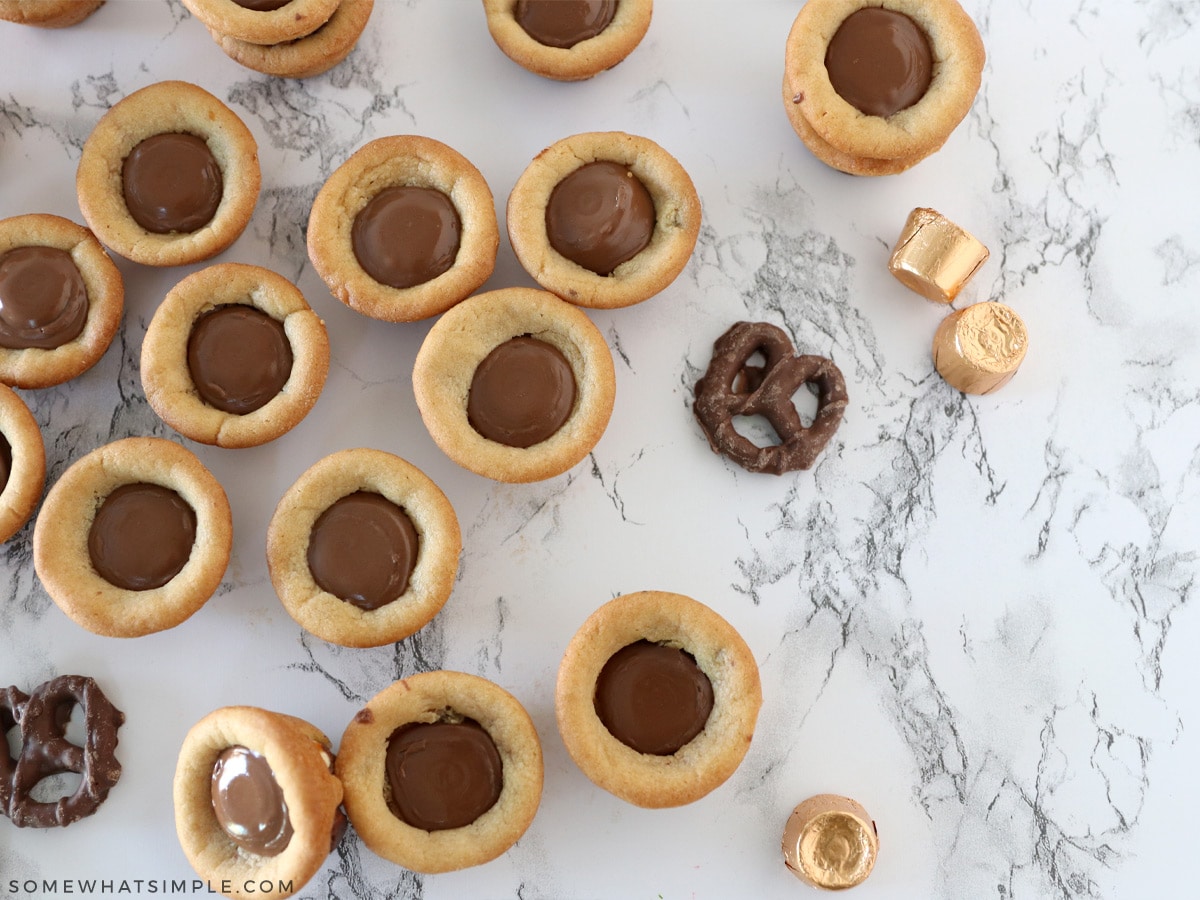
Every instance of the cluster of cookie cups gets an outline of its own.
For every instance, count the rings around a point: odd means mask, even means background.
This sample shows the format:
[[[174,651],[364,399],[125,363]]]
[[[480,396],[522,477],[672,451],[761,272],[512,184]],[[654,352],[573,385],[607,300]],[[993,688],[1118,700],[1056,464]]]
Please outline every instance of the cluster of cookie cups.
[[[217,709],[194,726],[182,743],[174,783],[176,827],[184,852],[201,877],[233,886],[230,896],[240,897],[239,884],[288,881],[297,892],[318,870],[343,833],[339,804],[363,842],[379,856],[420,873],[439,873],[484,864],[508,850],[529,828],[539,805],[544,781],[541,742],[529,714],[515,697],[489,680],[460,672],[436,671],[414,675],[386,687],[366,703],[346,726],[335,758],[329,738],[303,720],[247,706]],[[559,671],[555,704],[560,732],[572,758],[592,782],[631,803],[652,808],[680,806],[705,796],[732,776],[748,750],[762,700],[758,672],[750,651],[735,630],[711,609],[683,595],[649,590],[616,598],[593,613],[568,644]],[[683,660],[711,690],[698,732],[668,751],[639,751],[615,736],[602,719],[597,695],[608,664],[624,650],[647,643]],[[219,761],[231,752],[248,753],[266,762],[268,785],[258,776],[258,793],[266,797],[251,822],[231,797],[236,788],[223,778]],[[664,684],[657,673],[634,675],[621,700],[635,715],[654,717]],[[288,837],[267,849],[243,839],[260,829]]]
[[[901,173],[937,151],[967,114],[979,88],[985,57],[982,41],[972,20],[955,0],[807,0],[797,16],[787,39],[782,93],[784,106],[794,130],[817,158],[831,167],[855,175],[883,175]],[[849,22],[862,23],[855,34]],[[841,46],[849,48],[837,59]]]
[[[184,0],[184,4],[207,29],[210,35],[227,56],[245,67],[264,74],[292,78],[307,78],[325,72],[345,59],[361,37],[374,6],[373,0],[202,0]]]

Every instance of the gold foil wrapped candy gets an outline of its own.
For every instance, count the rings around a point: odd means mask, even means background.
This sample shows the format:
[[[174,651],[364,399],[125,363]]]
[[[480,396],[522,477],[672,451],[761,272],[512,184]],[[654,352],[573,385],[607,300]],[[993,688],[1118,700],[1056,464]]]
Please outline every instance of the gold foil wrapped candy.
[[[915,208],[910,214],[889,260],[889,269],[896,278],[912,290],[935,302],[950,303],[990,255],[988,249],[972,235],[930,208]]]
[[[873,820],[862,806],[850,798],[828,794],[810,797],[795,808],[786,825],[782,842],[785,865],[800,879],[817,888],[838,890],[857,886],[869,876],[874,866],[878,850],[878,836]]]
[[[1010,381],[1024,358],[1028,344],[1028,336],[1024,321],[1009,307],[995,300],[974,304],[947,316],[936,331],[933,342],[933,361],[938,372],[953,387],[965,393],[986,394],[999,389]]]

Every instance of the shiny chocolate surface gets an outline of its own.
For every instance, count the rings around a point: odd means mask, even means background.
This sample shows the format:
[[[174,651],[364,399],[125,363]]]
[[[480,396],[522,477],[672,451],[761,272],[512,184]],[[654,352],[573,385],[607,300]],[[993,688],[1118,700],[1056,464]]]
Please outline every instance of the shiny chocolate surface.
[[[672,755],[703,731],[713,706],[712,684],[690,654],[675,648],[643,640],[622,648],[610,658],[601,671],[596,683],[595,708],[600,720],[615,738],[638,752],[653,755]]]
[[[568,49],[583,41],[596,36],[606,29],[615,15],[617,4],[616,0],[518,0],[513,12],[515,19],[530,37],[542,44],[556,48]]]
[[[586,164],[570,173],[553,189],[546,209],[546,228],[550,245],[562,256],[599,275],[606,275],[641,252],[649,243],[655,227],[655,209],[653,200],[643,183],[624,165],[607,161],[599,161]]]
[[[267,760],[243,746],[237,745],[223,750],[214,766],[211,779],[211,800],[214,814],[223,831],[242,849],[253,854],[270,857],[276,856],[285,850],[294,833],[283,792]]]
[[[915,104],[925,95],[932,78],[933,60],[928,37],[910,18],[900,13],[877,7],[866,7],[847,16],[828,44],[825,62],[832,86],[841,97],[864,114],[882,117],[888,117]]]
[[[576,391],[574,372],[565,356],[551,344],[526,335],[513,338],[495,347],[476,368],[468,396],[468,421],[479,434],[488,439],[511,447],[528,448],[553,436],[569,418],[574,406]]]
[[[206,312],[194,323],[187,345],[187,365],[196,390],[206,404],[227,413],[242,415],[258,410],[279,394],[290,376],[293,360],[291,345],[281,322],[254,307],[241,304],[226,304]]]
[[[87,290],[80,272],[68,252],[48,246],[27,246],[14,249],[0,256],[0,347],[11,349],[41,348],[52,349],[74,340],[83,330],[89,310]]]
[[[126,206],[134,221],[147,231],[157,234],[194,232],[208,224],[215,215],[223,195],[223,180],[220,167],[205,141],[194,135],[183,133],[164,133],[149,137],[139,143],[125,159],[122,169],[122,183]]]
[[[196,535],[196,513],[176,491],[159,485],[139,482],[120,486],[110,493],[99,506],[89,531],[88,546],[90,559],[96,571],[108,582],[120,588],[138,591],[164,586],[181,571],[189,559]]]
[[[374,610],[394,601],[405,593],[419,553],[419,538],[411,520],[403,509],[378,493],[359,491],[338,500],[318,517],[310,535],[307,559],[314,580],[322,589],[364,610]]]
[[[469,825],[494,806],[503,788],[502,760],[492,738],[478,723],[468,719],[461,722],[418,723],[405,725],[395,731],[389,740],[385,766],[390,809],[403,821],[413,827],[431,832]]]
[[[432,188],[409,186],[396,186],[383,189],[356,216],[351,233],[353,251],[362,268],[379,283],[402,289],[425,283],[442,274],[454,265],[460,243],[461,223],[457,210],[448,196]]]

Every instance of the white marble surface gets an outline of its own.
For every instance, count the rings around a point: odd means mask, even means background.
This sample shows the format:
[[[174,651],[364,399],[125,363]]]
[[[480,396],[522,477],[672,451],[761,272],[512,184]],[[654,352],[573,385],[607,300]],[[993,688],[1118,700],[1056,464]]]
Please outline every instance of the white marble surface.
[[[191,79],[228,102],[259,140],[265,188],[248,231],[219,259],[263,264],[295,279],[328,324],[334,356],[329,381],[312,415],[293,432],[262,448],[229,452],[192,445],[232,497],[236,545],[223,588],[195,617],[170,632],[124,642],[87,634],[64,617],[36,582],[28,527],[0,550],[0,682],[28,688],[57,673],[90,673],[128,715],[119,750],[125,774],[97,815],[61,831],[20,831],[0,821],[0,896],[51,880],[108,879],[131,896],[163,896],[162,880],[193,877],[174,835],[170,787],[178,744],[191,724],[217,705],[256,704],[303,716],[336,738],[363,701],[395,678],[440,666],[482,674],[511,690],[531,711],[546,750],[545,792],[537,819],[517,846],[490,865],[422,878],[377,858],[351,835],[300,895],[309,898],[712,898],[809,896],[781,864],[777,841],[792,805],[818,791],[852,794],[875,816],[883,845],[876,870],[857,898],[1181,897],[1190,895],[1200,670],[1195,596],[1200,523],[1200,378],[1195,307],[1200,287],[1200,76],[1200,5],[1190,0],[966,0],[990,54],[974,110],[939,153],[903,176],[863,181],[824,168],[791,133],[779,98],[785,36],[800,3],[771,0],[658,0],[649,36],[625,63],[585,84],[552,84],[515,67],[490,41],[477,0],[380,0],[357,51],[331,74],[300,83],[258,76],[227,59],[177,0],[112,0],[82,25],[56,33],[0,24],[0,216],[49,211],[80,221],[73,184],[81,144],[105,108],[158,79]],[[361,318],[333,300],[306,261],[303,231],[311,198],[328,173],[370,138],[416,132],[446,141],[480,166],[502,210],[514,180],[542,147],[573,132],[623,129],[656,139],[689,169],[705,206],[705,225],[692,263],[673,286],[638,308],[592,314],[615,353],[619,396],[610,428],[592,455],[570,473],[541,484],[505,487],[456,468],[427,437],[410,392],[410,366],[429,324],[389,325]],[[650,588],[684,592],[714,607],[743,633],[761,666],[765,699],[755,739],[740,771],[710,796],[682,810],[640,811],[593,787],[567,757],[554,725],[553,682],[563,647],[587,614],[613,595]],[[328,452],[360,444],[394,451],[424,469],[450,496],[465,534],[459,582],[446,608],[428,628],[394,647],[348,651],[304,635],[278,605],[265,571],[265,529],[276,500],[305,467]],[[842,427],[814,470],[781,477],[749,475],[711,454],[690,412],[691,390],[719,333],[746,317],[785,326],[802,351],[830,355],[845,373],[852,399]],[[885,271],[889,249],[911,207],[934,206],[984,240],[993,255],[955,305],[1002,298],[1028,322],[1032,350],[1014,382],[992,397],[964,397],[932,371],[929,342],[945,310],[908,292]],[[122,261],[128,314],[116,343],[96,368],[64,387],[24,393],[45,431],[50,482],[83,453],[118,436],[171,433],[145,404],[136,367],[142,334],[161,296],[192,267],[158,272]],[[492,287],[531,283],[503,240]]]

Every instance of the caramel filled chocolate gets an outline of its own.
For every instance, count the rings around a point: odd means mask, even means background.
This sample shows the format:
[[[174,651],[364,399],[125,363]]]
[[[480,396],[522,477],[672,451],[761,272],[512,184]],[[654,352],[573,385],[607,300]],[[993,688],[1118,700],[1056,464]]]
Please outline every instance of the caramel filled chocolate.
[[[238,745],[224,749],[213,767],[211,782],[211,800],[214,813],[222,829],[239,847],[250,853],[270,857],[276,856],[285,850],[294,834],[283,793],[266,759],[243,746]]]
[[[292,0],[233,0],[237,5],[249,10],[259,12],[269,12],[279,9],[288,4]]]
[[[195,232],[213,220],[223,195],[223,183],[221,169],[205,141],[194,135],[183,133],[164,133],[149,137],[139,143],[125,159],[122,169],[123,191],[127,209],[136,223],[149,232],[159,234]]]
[[[0,493],[2,493],[7,484],[11,474],[12,466],[12,451],[11,446],[5,435],[0,432]]]
[[[565,356],[555,346],[526,335],[510,339],[493,349],[476,368],[469,391],[467,407],[469,425],[484,438],[512,447],[527,448],[548,439],[558,431],[570,416],[575,403],[576,387],[574,373]]]
[[[900,13],[876,7],[866,7],[853,13],[845,19],[829,42],[825,62],[831,85],[842,98],[866,115],[888,117],[915,104],[924,96],[932,80],[933,60],[928,37],[910,18]]]
[[[430,832],[467,826],[496,804],[503,786],[502,760],[492,738],[476,721],[466,719],[458,723],[417,723],[401,726],[389,737],[385,765],[390,808],[395,815],[410,826]]]
[[[68,252],[57,248],[42,246],[27,246],[14,249],[0,257],[0,347],[17,350],[30,348],[53,349],[75,339],[83,330],[89,310],[87,291],[80,272]]]
[[[377,493],[359,491],[339,499],[318,517],[311,532],[307,554],[307,561],[314,580],[320,588],[364,610],[374,610],[394,601],[406,592],[419,553],[419,539],[411,520],[403,509]]]
[[[360,265],[376,281],[395,288],[407,288],[430,281],[450,269],[454,264],[460,244],[461,222],[456,208],[448,196],[436,189],[410,186],[397,186],[384,189],[359,212],[354,221],[351,234],[353,252]]]
[[[227,413],[243,415],[259,409],[279,394],[290,376],[293,362],[292,349],[282,323],[254,307],[241,304],[226,304],[208,311],[196,320],[189,337],[187,349],[187,364],[193,382],[201,398],[210,406]]]
[[[599,34],[611,23],[616,10],[616,0],[518,0],[514,10],[514,17],[523,30],[536,41],[547,46],[565,49]]]
[[[656,215],[653,199],[641,181],[624,165],[607,161],[587,163],[566,176],[552,191],[546,210],[546,226],[549,243],[562,256],[599,275],[609,275],[614,269],[635,256],[648,245],[655,227]]]
[[[691,655],[682,650],[642,640],[622,648],[607,661],[597,679],[594,702],[597,716],[615,738],[638,752],[661,756],[672,755],[703,731],[713,706],[712,684]]]
[[[88,535],[89,556],[95,569],[105,580],[119,588],[138,591],[163,586],[184,568],[190,556],[196,533],[196,517],[194,511],[174,490],[153,484],[139,482],[120,486],[105,498],[96,513]]]

